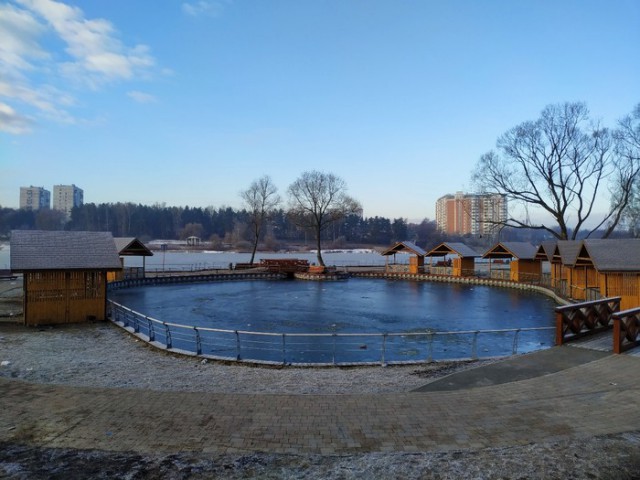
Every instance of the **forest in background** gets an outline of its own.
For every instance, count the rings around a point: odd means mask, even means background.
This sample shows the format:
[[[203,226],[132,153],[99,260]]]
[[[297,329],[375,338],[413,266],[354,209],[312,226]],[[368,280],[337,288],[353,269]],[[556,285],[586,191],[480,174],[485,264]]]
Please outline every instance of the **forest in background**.
[[[251,248],[250,215],[245,209],[237,210],[230,207],[178,207],[159,204],[150,206],[130,203],[88,203],[72,209],[71,218],[67,221],[63,213],[50,209],[35,211],[20,209],[0,208],[0,237],[8,238],[11,230],[22,229],[88,231],[109,231],[116,237],[136,237],[145,242],[155,239],[183,240],[190,236],[200,237],[210,248],[242,250]],[[402,218],[368,217],[349,215],[344,220],[337,222],[323,233],[323,247],[332,248],[390,245],[397,241],[409,240],[424,248],[430,248],[444,241],[462,241],[469,245],[488,246],[498,238],[447,235],[439,231],[435,221],[427,218],[418,223],[411,223]],[[276,251],[292,244],[313,246],[313,233],[297,226],[289,220],[285,209],[276,209],[269,217],[264,228],[260,246],[262,250]],[[500,234],[499,240],[526,240],[536,243],[547,238],[534,231],[528,232],[505,229]]]

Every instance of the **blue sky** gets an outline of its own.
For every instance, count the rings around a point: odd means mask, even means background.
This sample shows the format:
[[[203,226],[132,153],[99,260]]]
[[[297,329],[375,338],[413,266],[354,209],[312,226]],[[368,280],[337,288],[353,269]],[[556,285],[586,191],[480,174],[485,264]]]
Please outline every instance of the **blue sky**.
[[[271,176],[283,196],[288,186],[305,170],[323,170],[344,178],[351,194],[363,204],[365,216],[403,217],[412,220],[434,217],[435,200],[444,194],[471,189],[470,175],[479,157],[494,147],[498,136],[523,121],[536,119],[547,104],[569,101],[586,101],[594,118],[611,127],[640,101],[640,3],[636,0],[350,1],[346,0],[94,1],[0,0],[0,206],[18,207],[19,186],[38,185],[51,190],[54,184],[75,184],[84,189],[85,202],[128,202],[188,206],[241,206],[239,192],[265,173]]]

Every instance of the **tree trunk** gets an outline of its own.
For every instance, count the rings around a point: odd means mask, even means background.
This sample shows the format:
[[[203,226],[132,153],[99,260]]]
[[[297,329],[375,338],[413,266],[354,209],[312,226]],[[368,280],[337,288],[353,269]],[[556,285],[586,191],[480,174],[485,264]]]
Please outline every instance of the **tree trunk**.
[[[321,266],[325,266],[321,253],[321,230],[318,226],[318,228],[316,228],[316,236],[317,256],[318,264]]]

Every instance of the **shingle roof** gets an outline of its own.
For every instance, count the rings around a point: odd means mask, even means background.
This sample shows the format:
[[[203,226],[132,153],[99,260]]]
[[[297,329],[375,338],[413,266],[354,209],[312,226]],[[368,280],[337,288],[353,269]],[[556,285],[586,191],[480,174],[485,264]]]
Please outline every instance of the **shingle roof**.
[[[121,270],[121,264],[113,237],[110,232],[35,231],[15,230],[11,232],[10,251],[11,270],[17,272],[39,270]]]
[[[570,240],[561,240],[557,242],[557,250],[559,254],[562,265],[571,266],[575,265],[582,245],[582,241]],[[555,253],[553,257],[556,257]]]
[[[136,256],[153,256],[153,252],[152,252],[140,241],[134,237],[114,237],[115,244],[119,255]]]
[[[382,252],[381,255],[390,255],[401,252],[408,251],[415,254],[419,256],[425,256],[426,252],[420,247],[411,242],[407,241],[398,242],[394,245],[388,249]]]
[[[426,255],[429,256],[443,256],[451,253],[456,254],[464,258],[475,258],[480,257],[480,254],[470,247],[463,243],[459,242],[444,242],[430,250]]]
[[[550,241],[545,241],[538,247],[536,257],[541,260],[551,262],[553,259],[553,257],[557,243],[557,240],[548,240]]]
[[[588,239],[583,241],[585,248],[595,267],[599,271],[631,271],[640,272],[640,239]]]
[[[526,242],[501,242],[488,250],[483,256],[483,258],[501,258],[514,257],[518,259],[527,260],[535,259],[538,249],[530,243]]]

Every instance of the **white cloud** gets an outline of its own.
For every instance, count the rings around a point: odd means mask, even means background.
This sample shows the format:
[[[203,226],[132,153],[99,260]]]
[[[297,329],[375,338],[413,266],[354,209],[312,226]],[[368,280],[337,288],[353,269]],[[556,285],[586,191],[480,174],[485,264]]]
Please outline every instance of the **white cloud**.
[[[2,130],[23,133],[28,129],[16,119],[29,119],[28,115],[17,110],[32,110],[36,115],[66,123],[76,123],[67,109],[76,103],[72,91],[79,88],[100,89],[111,83],[135,80],[139,78],[148,78],[154,70],[156,63],[147,45],[126,46],[120,39],[116,28],[106,19],[87,19],[81,9],[56,0],[14,0],[0,5],[0,97],[7,103],[3,103],[3,125],[7,118],[14,119],[13,125],[23,125]],[[63,42],[64,50],[48,52],[41,44],[41,39],[52,34]]]
[[[184,2],[182,5],[182,9],[185,14],[195,17],[202,16],[217,17],[221,15],[225,5],[230,2],[211,0],[201,0],[193,2]]]
[[[30,132],[33,122],[28,118],[20,114],[8,105],[0,102],[0,131],[4,131],[13,134],[22,134]]]
[[[52,0],[16,0],[22,5],[46,21],[66,44],[66,51],[71,58],[71,62],[64,62],[62,71],[73,76],[73,80],[83,82],[94,88],[108,82],[115,80],[128,80],[136,75],[145,73],[146,69],[154,66],[155,61],[149,53],[149,48],[143,44],[127,48],[117,37],[117,32],[111,23],[103,19],[86,19],[81,9]]]
[[[130,91],[126,94],[135,101],[139,103],[155,103],[157,100],[155,96],[143,92],[137,91]]]
[[[12,72],[14,75],[23,70],[30,70],[34,68],[30,59],[41,60],[49,56],[38,44],[37,39],[47,28],[42,25],[29,13],[8,4],[0,5],[0,69],[6,73]]]

